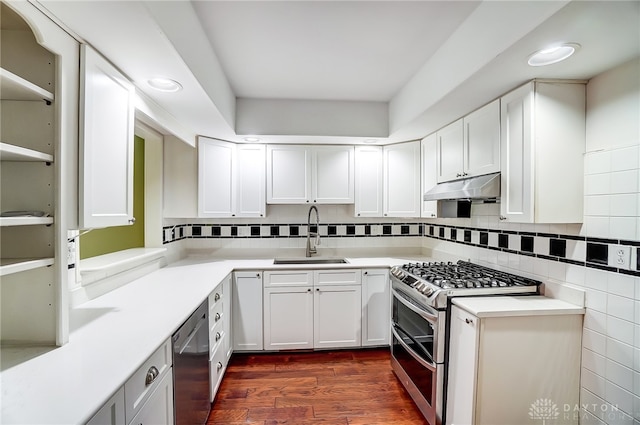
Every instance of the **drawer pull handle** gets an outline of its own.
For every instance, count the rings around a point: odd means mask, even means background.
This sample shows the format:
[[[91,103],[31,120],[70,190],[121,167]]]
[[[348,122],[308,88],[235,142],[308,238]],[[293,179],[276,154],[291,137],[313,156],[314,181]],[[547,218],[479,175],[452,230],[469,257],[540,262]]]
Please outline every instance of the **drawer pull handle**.
[[[219,341],[221,339],[221,335],[220,332],[217,332],[215,337],[215,341]]]
[[[466,318],[465,317],[465,322],[468,324],[473,324],[473,320]]]
[[[158,370],[155,366],[151,366],[146,374],[145,385],[148,386],[152,384],[159,374]]]
[[[216,301],[220,300],[220,295],[219,293],[215,293],[214,297],[214,301]]]
[[[221,362],[218,362],[216,366],[217,372],[219,372],[223,367],[223,366]]]

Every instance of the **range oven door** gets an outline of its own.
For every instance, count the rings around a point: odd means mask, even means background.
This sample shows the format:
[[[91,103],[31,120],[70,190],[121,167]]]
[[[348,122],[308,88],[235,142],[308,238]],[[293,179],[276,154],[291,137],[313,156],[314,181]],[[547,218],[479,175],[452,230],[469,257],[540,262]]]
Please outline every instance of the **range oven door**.
[[[393,289],[393,298],[391,361],[393,370],[409,393],[427,421],[432,425],[440,425],[442,420],[444,366],[439,358],[439,329],[444,319],[444,315],[434,310],[429,310],[423,306],[419,306],[413,302],[404,293]]]

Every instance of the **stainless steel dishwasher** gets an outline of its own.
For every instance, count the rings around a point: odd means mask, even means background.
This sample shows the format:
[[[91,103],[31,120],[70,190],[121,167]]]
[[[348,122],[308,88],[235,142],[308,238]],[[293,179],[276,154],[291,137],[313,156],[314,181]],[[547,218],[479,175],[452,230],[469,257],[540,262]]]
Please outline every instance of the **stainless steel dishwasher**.
[[[175,425],[195,425],[204,424],[207,420],[211,407],[209,399],[210,383],[209,358],[208,300],[205,300],[175,333],[172,338],[173,348],[174,393],[175,411]]]

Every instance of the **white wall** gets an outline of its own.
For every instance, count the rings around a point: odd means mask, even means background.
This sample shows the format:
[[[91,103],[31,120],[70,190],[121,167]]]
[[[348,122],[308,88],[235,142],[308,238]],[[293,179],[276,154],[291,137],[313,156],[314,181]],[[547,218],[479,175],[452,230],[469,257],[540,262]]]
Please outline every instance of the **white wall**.
[[[582,424],[640,424],[640,277],[539,258],[425,237],[424,242],[425,252],[432,252],[436,255],[453,255],[531,276],[545,282],[555,282],[561,285],[576,286],[586,291],[586,312],[584,325],[581,385],[581,406],[578,413]],[[473,205],[472,219],[452,219],[428,220],[432,224],[488,229],[511,230],[615,239],[634,243],[640,240],[640,58],[594,77],[587,85],[587,135],[585,161],[585,212],[583,225],[550,225],[504,224],[499,221],[499,204]],[[584,263],[585,241],[568,241],[566,258]]]

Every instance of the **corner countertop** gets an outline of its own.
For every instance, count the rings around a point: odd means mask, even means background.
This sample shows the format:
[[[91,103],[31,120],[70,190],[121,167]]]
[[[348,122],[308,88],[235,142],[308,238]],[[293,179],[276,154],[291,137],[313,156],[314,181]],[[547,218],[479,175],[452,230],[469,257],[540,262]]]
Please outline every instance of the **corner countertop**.
[[[585,314],[585,309],[562,300],[550,298],[543,296],[492,296],[490,297],[462,297],[453,299],[452,303],[456,305],[479,318],[518,316],[551,315]]]
[[[312,269],[383,267],[414,261],[419,258],[348,258],[349,264],[273,265],[273,259],[219,259],[204,256],[185,259],[137,279],[126,285],[72,309],[70,315],[70,341],[62,347],[2,347],[0,354],[1,424],[75,424],[87,422],[93,415],[127,380],[160,345],[167,340],[222,280],[233,270]],[[429,258],[418,257],[425,262]]]

